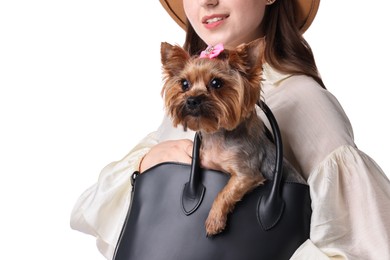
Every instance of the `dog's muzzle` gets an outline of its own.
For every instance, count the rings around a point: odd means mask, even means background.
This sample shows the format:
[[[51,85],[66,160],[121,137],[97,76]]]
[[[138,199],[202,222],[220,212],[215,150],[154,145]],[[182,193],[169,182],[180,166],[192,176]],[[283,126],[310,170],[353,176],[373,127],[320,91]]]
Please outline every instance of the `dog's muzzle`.
[[[186,108],[190,110],[199,109],[199,107],[202,102],[202,97],[200,96],[197,96],[193,97],[188,97],[186,101]]]
[[[200,116],[201,112],[201,106],[203,99],[203,97],[201,96],[191,96],[187,98],[185,105],[184,114],[194,116]]]

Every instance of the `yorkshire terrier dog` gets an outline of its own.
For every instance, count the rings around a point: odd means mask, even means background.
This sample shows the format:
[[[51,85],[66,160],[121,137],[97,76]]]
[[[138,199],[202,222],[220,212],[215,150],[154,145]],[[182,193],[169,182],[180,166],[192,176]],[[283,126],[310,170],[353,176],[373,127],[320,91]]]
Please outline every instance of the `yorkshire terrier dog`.
[[[165,43],[161,43],[161,57],[164,83],[162,93],[167,113],[172,119],[174,126],[182,125],[186,129],[188,128],[201,134],[201,143],[200,158],[202,167],[219,170],[230,175],[227,185],[223,188],[215,199],[205,223],[207,236],[215,235],[223,231],[226,225],[228,214],[233,210],[236,203],[242,199],[244,195],[265,181],[263,173],[272,172],[275,162],[275,146],[265,133],[265,125],[256,113],[256,104],[260,98],[262,75],[263,56],[265,45],[264,39],[259,39],[247,44],[243,44],[234,49],[228,50],[223,48],[221,44],[208,48],[199,55],[191,56],[181,47]]]

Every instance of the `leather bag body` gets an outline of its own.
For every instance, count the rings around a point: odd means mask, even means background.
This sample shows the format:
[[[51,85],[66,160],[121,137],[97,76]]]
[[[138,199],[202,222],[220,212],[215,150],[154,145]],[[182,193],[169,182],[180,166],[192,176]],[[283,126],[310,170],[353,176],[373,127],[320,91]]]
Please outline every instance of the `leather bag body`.
[[[279,130],[275,119],[267,106],[262,103],[262,107],[271,124],[275,143],[277,147],[277,159],[274,172],[269,175],[274,177],[244,196],[243,200],[236,204],[234,211],[228,215],[228,220],[226,228],[222,233],[212,237],[207,237],[204,224],[214,199],[227,182],[230,177],[222,172],[200,168],[197,160],[200,142],[198,134],[195,138],[193,160],[191,165],[167,162],[156,165],[141,174],[135,173],[132,179],[133,184],[132,199],[114,255],[114,260],[258,260],[263,259],[268,260],[289,259],[298,247],[309,238],[311,211],[311,203],[308,185],[289,181],[283,174],[282,148]]]

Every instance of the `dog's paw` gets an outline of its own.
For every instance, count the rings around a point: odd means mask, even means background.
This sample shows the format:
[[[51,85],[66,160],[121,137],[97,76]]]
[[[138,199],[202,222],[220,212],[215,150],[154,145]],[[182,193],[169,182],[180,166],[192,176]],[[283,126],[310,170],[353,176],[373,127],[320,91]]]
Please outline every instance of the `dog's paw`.
[[[222,214],[218,214],[212,211],[210,211],[208,218],[207,218],[205,223],[206,233],[207,237],[210,237],[216,235],[224,230],[226,226],[227,218],[227,217]]]

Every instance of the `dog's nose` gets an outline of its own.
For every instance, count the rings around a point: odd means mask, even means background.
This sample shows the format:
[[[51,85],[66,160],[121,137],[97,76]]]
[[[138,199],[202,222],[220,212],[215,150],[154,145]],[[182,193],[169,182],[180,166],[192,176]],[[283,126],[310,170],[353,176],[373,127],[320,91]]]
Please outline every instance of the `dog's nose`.
[[[198,108],[202,101],[202,98],[200,96],[196,96],[194,97],[188,97],[186,103],[188,109],[193,109]]]

